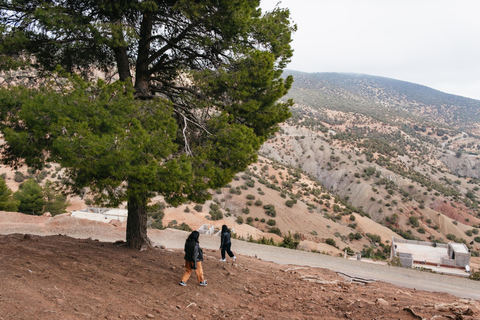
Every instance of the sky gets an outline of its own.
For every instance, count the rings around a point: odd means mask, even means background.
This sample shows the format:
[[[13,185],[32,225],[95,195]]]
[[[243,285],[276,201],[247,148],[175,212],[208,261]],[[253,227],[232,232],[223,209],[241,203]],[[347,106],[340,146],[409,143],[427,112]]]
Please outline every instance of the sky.
[[[424,85],[444,92],[480,100],[480,0],[474,0],[261,0],[262,11],[271,11],[277,4],[281,8],[289,8],[292,19],[298,29],[293,38],[294,55],[288,69],[306,72],[334,72],[359,73],[386,77]]]

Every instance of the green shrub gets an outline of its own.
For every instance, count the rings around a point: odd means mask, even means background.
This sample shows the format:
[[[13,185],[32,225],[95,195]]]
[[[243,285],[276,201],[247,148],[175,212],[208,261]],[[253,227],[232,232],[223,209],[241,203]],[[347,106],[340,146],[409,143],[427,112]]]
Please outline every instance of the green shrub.
[[[238,216],[236,220],[237,223],[239,224],[243,224],[244,221],[242,217],[240,216]]]
[[[335,240],[331,238],[327,238],[325,242],[326,244],[336,247],[336,244]]]
[[[255,198],[255,196],[251,194],[247,194],[246,197],[246,199],[250,200],[254,200]]]
[[[366,236],[370,238],[373,242],[381,243],[381,237],[380,235],[367,233]]]
[[[256,200],[254,204],[257,206],[262,206],[263,202],[260,200]]]
[[[419,227],[419,225],[418,218],[414,216],[410,216],[409,219],[410,224],[414,227]]]
[[[198,212],[202,212],[203,208],[203,207],[201,204],[197,204],[194,206],[194,210]]]
[[[279,245],[282,247],[293,249],[296,249],[298,246],[300,242],[298,240],[291,236],[290,231],[288,235],[289,236],[284,236],[282,243]]]
[[[14,180],[15,182],[19,182],[19,183],[24,181],[26,179],[25,175],[21,172],[20,171],[16,171],[14,176]]]
[[[267,221],[267,225],[271,226],[275,226],[276,225],[276,221],[272,219],[270,219]]]
[[[246,180],[245,183],[245,185],[251,188],[253,188],[255,184],[255,181],[253,180]]]
[[[215,221],[218,220],[222,219],[223,218],[223,214],[222,214],[221,210],[217,209],[218,210],[210,210],[209,212],[211,219]]]
[[[268,232],[271,233],[277,234],[278,236],[282,236],[281,230],[277,227],[271,227]]]

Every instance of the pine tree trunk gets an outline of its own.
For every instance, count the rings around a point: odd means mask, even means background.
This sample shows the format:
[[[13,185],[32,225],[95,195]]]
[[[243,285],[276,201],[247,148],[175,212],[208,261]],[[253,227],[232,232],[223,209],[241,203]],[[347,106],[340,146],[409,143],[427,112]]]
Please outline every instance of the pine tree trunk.
[[[144,246],[150,246],[151,243],[147,235],[147,203],[148,199],[146,193],[139,191],[134,191],[129,185],[128,208],[128,212],[126,234],[126,239],[127,247],[139,250]]]

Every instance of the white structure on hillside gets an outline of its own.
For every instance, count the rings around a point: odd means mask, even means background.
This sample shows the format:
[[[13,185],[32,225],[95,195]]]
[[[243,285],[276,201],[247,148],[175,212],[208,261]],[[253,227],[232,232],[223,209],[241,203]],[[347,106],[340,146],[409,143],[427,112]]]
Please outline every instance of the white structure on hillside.
[[[108,223],[113,220],[116,220],[122,223],[127,221],[128,214],[128,210],[124,209],[110,208],[104,208],[88,207],[85,209],[72,212],[71,216],[73,217],[103,222]]]
[[[415,265],[420,265],[422,266],[429,265],[441,267],[465,269],[470,265],[470,253],[467,247],[462,243],[456,243],[452,242],[447,244],[400,239],[392,237],[391,258],[398,257],[403,267],[409,268]]]
[[[200,234],[211,235],[220,236],[221,234],[221,230],[217,229],[217,231],[215,231],[215,227],[214,225],[204,224],[197,230]],[[235,231],[235,229],[234,228],[230,228],[231,232],[234,233]]]

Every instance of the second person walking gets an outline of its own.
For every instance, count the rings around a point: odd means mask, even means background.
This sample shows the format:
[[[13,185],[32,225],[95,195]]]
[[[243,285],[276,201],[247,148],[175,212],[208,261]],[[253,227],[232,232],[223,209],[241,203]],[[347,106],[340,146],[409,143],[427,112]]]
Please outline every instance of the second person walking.
[[[226,257],[225,253],[226,253],[232,258],[234,263],[236,259],[235,255],[232,253],[231,248],[231,232],[227,226],[223,224],[221,234],[221,243],[220,247],[221,251],[221,256],[223,258],[219,261],[226,261]]]

